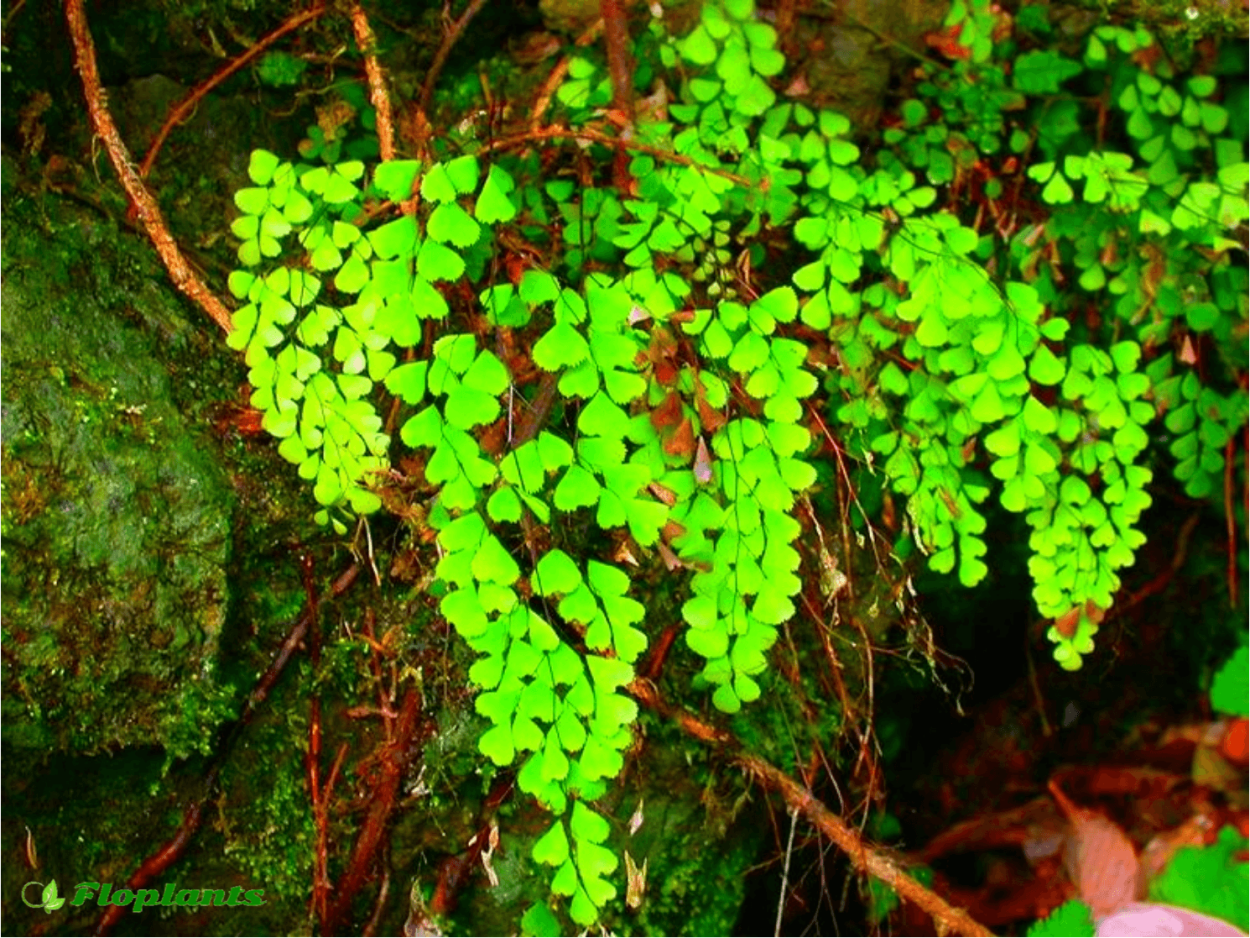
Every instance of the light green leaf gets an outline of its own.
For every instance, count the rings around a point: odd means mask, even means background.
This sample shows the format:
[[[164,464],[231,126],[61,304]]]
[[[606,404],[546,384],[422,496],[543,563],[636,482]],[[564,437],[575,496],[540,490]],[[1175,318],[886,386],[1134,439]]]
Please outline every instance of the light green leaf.
[[[578,801],[574,803],[570,826],[571,831],[575,840],[598,844],[602,844],[608,837],[610,833],[610,827],[607,820],[592,810],[587,808],[582,802]],[[603,872],[611,872],[610,869]]]
[[[988,381],[973,402],[970,413],[973,418],[984,424],[997,422],[1006,415],[996,382],[992,381]]]
[[[498,522],[519,522],[521,515],[521,505],[514,490],[510,487],[500,487],[490,498],[487,503],[487,511],[491,518]]]
[[[515,751],[512,735],[511,728],[504,725],[495,725],[479,738],[479,750],[499,766],[506,766],[511,764],[515,757]]]
[[[400,202],[409,198],[413,193],[413,185],[421,163],[416,160],[390,160],[380,164],[374,172],[374,184],[391,202]]]
[[[572,593],[581,583],[581,576],[574,561],[560,549],[551,549],[541,558],[531,578],[532,586],[535,593],[542,596]]]
[[[511,380],[506,367],[490,350],[483,350],[478,355],[472,366],[464,374],[462,380],[465,386],[493,396],[501,394],[509,385]]]
[[[679,50],[686,59],[696,65],[709,65],[716,61],[718,54],[718,47],[703,25],[699,26],[679,43]]]
[[[556,817],[556,821],[547,832],[534,842],[534,848],[531,853],[535,863],[544,863],[550,867],[557,867],[569,857],[569,838],[564,831],[564,819]]]
[[[700,595],[689,600],[682,606],[682,614],[684,619],[692,628],[705,631],[710,630],[715,626],[717,617],[715,600],[711,597]]]
[[[475,203],[474,215],[480,221],[486,224],[511,221],[515,217],[517,210],[509,195],[515,187],[515,183],[506,171],[495,165],[491,165],[487,179]]]
[[[1074,196],[1073,190],[1062,173],[1056,171],[1042,191],[1042,198],[1048,204],[1065,204],[1071,202]]]
[[[496,537],[487,534],[476,552],[472,565],[473,574],[480,581],[491,581],[505,586],[510,585],[520,578],[520,568]]]
[[[451,249],[431,238],[426,240],[421,246],[417,261],[418,272],[426,281],[455,281],[464,273],[465,265],[460,255]]]
[[[430,237],[440,242],[453,244],[460,248],[468,248],[478,241],[481,231],[480,225],[455,202],[439,205],[429,217],[426,230]]]
[[[547,371],[554,372],[564,368],[575,366],[586,360],[589,355],[589,347],[585,339],[573,325],[567,322],[560,322],[553,326],[535,345],[531,354],[535,364]]]
[[[271,152],[263,149],[252,150],[249,161],[248,174],[251,180],[258,186],[268,186],[281,162],[277,156]]]
[[[601,487],[594,475],[579,465],[570,465],[554,492],[554,504],[560,511],[571,511],[577,508],[595,505],[599,500]]]
[[[1063,362],[1052,353],[1048,347],[1043,344],[1038,346],[1032,357],[1029,367],[1029,377],[1041,385],[1052,386],[1063,380],[1066,370]]]

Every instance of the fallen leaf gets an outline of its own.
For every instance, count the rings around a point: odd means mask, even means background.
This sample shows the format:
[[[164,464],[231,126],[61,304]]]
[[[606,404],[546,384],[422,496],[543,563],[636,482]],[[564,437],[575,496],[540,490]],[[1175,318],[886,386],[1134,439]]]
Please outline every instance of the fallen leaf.
[[[1138,898],[1139,878],[1139,862],[1132,842],[1120,827],[1108,818],[1096,812],[1075,805],[1051,779],[1049,789],[1071,826],[1064,852],[1064,865],[1081,898],[1090,908],[1095,920],[1107,916]]]

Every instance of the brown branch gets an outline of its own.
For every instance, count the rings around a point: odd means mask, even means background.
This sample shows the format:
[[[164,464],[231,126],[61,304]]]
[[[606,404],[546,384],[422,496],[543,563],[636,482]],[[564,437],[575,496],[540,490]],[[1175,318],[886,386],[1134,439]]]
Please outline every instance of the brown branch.
[[[323,861],[326,843],[325,807],[329,800],[329,791],[323,793],[320,779],[322,730],[321,701],[316,685],[319,673],[321,650],[321,634],[318,598],[314,578],[314,564],[311,552],[306,552],[301,559],[302,575],[310,621],[309,625],[307,646],[313,679],[313,688],[309,707],[308,746],[305,758],[305,766],[312,810],[316,824],[318,839],[313,871],[312,906],[318,921],[324,918],[329,884]]]
[[[364,59],[371,100],[375,110],[380,156],[384,162],[395,159],[394,129],[389,97],[383,72],[374,52],[376,41],[365,12],[358,2],[352,2],[350,15],[356,40]]]
[[[323,934],[341,933],[356,896],[368,876],[375,857],[380,847],[391,815],[396,805],[401,781],[416,742],[418,718],[420,710],[420,694],[410,686],[405,694],[392,738],[386,745],[380,759],[380,777],[370,794],[368,813],[352,853],[347,870],[340,879],[334,891],[334,902],[323,924]]]
[[[931,916],[942,932],[970,936],[989,936],[993,933],[959,909],[953,907],[909,875],[905,869],[894,860],[866,843],[857,832],[831,811],[806,788],[760,758],[743,752],[735,757],[735,761],[762,781],[766,786],[779,792],[791,808],[801,813],[823,834],[829,837],[848,857],[856,868],[889,886],[902,897],[914,903]]]
[[[280,38],[322,15],[326,9],[325,0],[319,0],[310,9],[293,14],[280,25],[243,52],[225,64],[206,80],[197,86],[173,107],[150,146],[139,168],[139,177],[146,179],[159,152],[171,131],[190,115],[203,97],[254,59]]]
[[[971,936],[993,936],[991,932],[960,909],[955,908],[911,877],[901,865],[882,851],[864,841],[860,834],[829,809],[807,788],[764,760],[743,750],[728,733],[705,723],[681,709],[669,707],[650,683],[636,680],[627,689],[640,702],[664,716],[674,719],[683,730],[701,740],[721,746],[726,756],[762,782],[766,787],[779,793],[791,809],[800,813],[843,851],[857,870],[884,883],[928,913],[938,926],[938,933]]]
[[[312,910],[317,922],[325,922],[328,897],[331,886],[328,869],[329,833],[329,808],[333,791],[348,751],[348,742],[341,742],[336,754],[327,783],[313,803],[313,809],[317,840],[314,864],[314,878],[312,894]]]
[[[795,41],[795,35],[796,5],[795,0],[780,0],[776,9],[775,27],[779,36],[785,41]],[[790,50],[786,50],[789,56]]]
[[[605,26],[605,41],[609,74],[613,95],[612,104],[615,120],[620,122],[620,137],[627,139],[633,137],[634,119],[633,79],[634,65],[629,49],[628,23],[621,0],[600,0],[600,10]],[[614,155],[613,174],[615,186],[622,195],[629,194],[631,179],[626,149],[617,148]]]
[[[81,78],[93,130],[103,141],[119,180],[136,209],[138,216],[177,289],[201,307],[227,334],[233,330],[230,313],[221,301],[204,284],[188,264],[166,226],[158,205],[131,163],[129,154],[108,109],[99,74],[92,40],[81,0],[65,0],[66,19],[76,53],[76,66]]]
[[[545,372],[542,377],[529,411],[519,424],[510,443],[511,449],[515,450],[536,436],[544,428],[552,410],[557,396],[558,374],[553,372]]]
[[[428,115],[436,82],[444,67],[452,49],[470,22],[480,11],[487,0],[471,0],[462,14],[445,33],[443,40],[427,73],[418,102],[419,111],[424,115]]]
[[[612,106],[627,122],[628,127],[632,127],[634,114],[633,87],[634,64],[629,49],[629,35],[627,18],[620,0],[599,0],[600,11],[604,24],[605,42],[609,75],[613,93]]]
[[[202,822],[209,795],[194,801],[184,810],[184,819],[175,835],[144,861],[126,883],[126,888],[133,892],[140,890],[157,877],[183,855]],[[124,905],[110,905],[98,921],[94,935],[105,935],[128,910]],[[214,774],[212,788],[215,788],[216,779]]]

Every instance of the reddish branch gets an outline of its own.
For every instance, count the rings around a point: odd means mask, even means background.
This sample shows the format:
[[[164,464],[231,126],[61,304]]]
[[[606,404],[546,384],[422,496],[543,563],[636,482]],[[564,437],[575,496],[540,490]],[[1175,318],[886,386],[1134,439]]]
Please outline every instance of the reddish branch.
[[[329,884],[326,869],[328,850],[328,814],[327,807],[331,790],[346,749],[345,744],[341,749],[325,793],[321,791],[320,769],[322,733],[321,716],[321,701],[315,687],[320,664],[321,648],[321,634],[318,599],[314,582],[314,568],[311,554],[304,554],[301,565],[310,619],[308,642],[308,652],[314,680],[314,689],[311,696],[306,761],[306,770],[317,833],[317,846],[313,875],[312,906],[319,921],[324,917]]]
[[[633,104],[633,81],[634,69],[629,47],[629,35],[627,19],[621,0],[600,0],[600,10],[604,23],[605,41],[609,75],[613,93],[612,108],[632,127],[634,113]]]
[[[195,88],[173,107],[149,148],[139,168],[139,177],[146,179],[159,152],[170,132],[190,115],[203,97],[254,59],[280,38],[322,15],[326,9],[325,0],[320,0],[307,10],[293,14],[278,27],[263,37],[251,47],[225,64],[206,80]]]
[[[600,10],[604,23],[605,41],[609,75],[613,93],[612,106],[616,120],[620,122],[620,134],[623,140],[633,137],[634,114],[633,85],[634,65],[631,53],[627,18],[621,0],[600,0]],[[622,194],[629,193],[631,180],[626,149],[616,148],[613,167],[615,185]]]
[[[372,788],[368,813],[356,843],[347,869],[334,889],[334,901],[323,923],[323,934],[342,933],[356,895],[369,876],[397,801],[403,775],[415,746],[420,708],[420,695],[410,686],[405,694],[392,736],[380,756],[377,782]]]
[[[82,81],[91,121],[95,132],[102,140],[121,183],[136,209],[138,216],[177,289],[201,307],[226,333],[233,330],[229,310],[204,284],[187,263],[165,224],[158,205],[131,163],[129,154],[108,109],[98,70],[93,44],[81,0],[65,0],[66,19],[76,53],[76,65]]]
[[[313,812],[317,838],[312,896],[312,908],[317,921],[325,921],[329,893],[331,885],[328,872],[329,834],[329,809],[330,801],[348,751],[348,743],[342,742],[338,750],[324,789],[318,790],[316,776],[310,771],[310,782],[313,789]]]
[[[439,865],[435,888],[429,903],[428,911],[431,915],[446,916],[454,913],[461,893],[470,882],[472,874],[483,865],[483,856],[489,848],[493,853],[492,832],[497,833],[495,818],[498,809],[511,795],[515,787],[515,776],[509,772],[496,781],[480,810],[475,825],[475,834],[464,852],[444,859]]]
[[[778,792],[792,810],[802,814],[808,821],[842,850],[857,870],[886,884],[929,914],[938,925],[939,933],[972,936],[992,936],[991,932],[965,912],[952,906],[911,877],[899,863],[863,840],[859,833],[826,807],[811,791],[764,760],[741,749],[729,733],[707,724],[685,711],[670,707],[662,700],[652,684],[636,680],[629,688],[630,693],[640,702],[661,714],[675,720],[684,731],[703,741],[720,745],[728,757],[759,780],[768,788]]]
[[[144,861],[126,883],[126,888],[133,891],[146,887],[182,856],[200,826],[208,799],[216,785],[217,766],[210,773],[209,794],[193,802],[185,809],[183,822],[175,835]],[[94,934],[99,935],[107,934],[129,909],[119,905],[109,905],[98,922]]]
[[[374,51],[375,38],[364,11],[358,2],[352,2],[350,15],[356,40],[364,58],[371,102],[375,110],[380,156],[383,161],[395,159],[394,133],[390,102],[383,73]]]

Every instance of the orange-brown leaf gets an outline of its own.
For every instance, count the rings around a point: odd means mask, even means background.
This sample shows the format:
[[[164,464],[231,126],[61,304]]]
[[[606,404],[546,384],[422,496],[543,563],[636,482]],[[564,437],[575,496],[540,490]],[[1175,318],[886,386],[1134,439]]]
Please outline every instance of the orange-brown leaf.
[[[664,443],[663,448],[668,455],[692,457],[695,449],[695,440],[692,423],[689,418],[684,418],[672,436]]]
[[[658,431],[665,428],[678,426],[683,418],[683,409],[680,396],[673,390],[666,397],[662,403],[651,414],[651,422]]]

